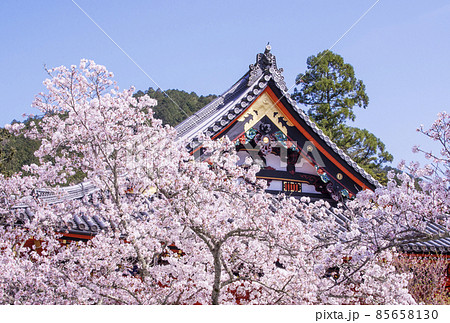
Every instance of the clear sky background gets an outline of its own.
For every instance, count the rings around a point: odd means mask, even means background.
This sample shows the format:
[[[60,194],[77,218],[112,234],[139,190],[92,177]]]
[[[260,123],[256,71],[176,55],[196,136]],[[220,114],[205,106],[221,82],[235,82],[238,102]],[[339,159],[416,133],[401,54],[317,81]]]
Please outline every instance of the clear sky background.
[[[75,0],[107,34],[129,54],[162,89],[178,89],[199,94],[221,94],[248,70],[248,65],[254,63],[256,54],[262,51],[269,40],[279,66],[283,68],[287,85],[291,88],[297,74],[305,71],[307,57],[329,48],[374,4],[376,0],[260,1],[195,1],[137,1]],[[411,153],[411,148],[415,143],[428,150],[436,150],[429,140],[414,130],[421,124],[428,126],[434,121],[438,112],[450,109],[450,2],[442,0],[382,0],[331,49],[355,67],[356,77],[364,81],[370,100],[367,110],[357,109],[355,126],[367,129],[382,139],[395,158],[394,165],[403,159],[425,161],[419,155]],[[92,59],[114,72],[116,81],[122,89],[134,85],[138,91],[158,87],[70,0],[1,0],[0,8],[0,125],[23,119],[22,114],[36,113],[30,106],[35,94],[44,90],[42,81],[47,77],[43,67],[78,64],[81,58]]]

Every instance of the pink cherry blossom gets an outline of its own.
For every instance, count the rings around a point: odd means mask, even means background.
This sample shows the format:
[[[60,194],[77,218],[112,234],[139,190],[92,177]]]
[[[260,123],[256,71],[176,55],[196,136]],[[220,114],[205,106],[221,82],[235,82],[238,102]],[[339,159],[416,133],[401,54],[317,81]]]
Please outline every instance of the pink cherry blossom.
[[[423,233],[428,221],[436,222],[448,229],[448,178],[432,168],[421,169],[418,165],[411,165],[411,174],[390,175],[387,187],[360,193],[356,199],[334,208],[324,201],[310,202],[306,197],[299,200],[285,196],[274,196],[264,192],[267,183],[256,179],[259,167],[249,161],[237,167],[238,157],[231,142],[226,138],[216,141],[204,138],[203,145],[206,151],[202,159],[195,159],[176,138],[176,131],[153,117],[152,108],[157,102],[146,96],[134,99],[132,89],[120,91],[105,67],[83,59],[79,66],[63,67],[48,70],[51,77],[44,82],[48,92],[39,94],[33,104],[43,115],[42,120],[25,133],[28,137],[42,140],[37,154],[40,164],[26,166],[27,176],[17,174],[8,178],[0,177],[0,215],[3,224],[0,229],[0,303],[5,304],[340,304],[412,304],[414,300],[407,290],[409,275],[395,271],[393,260],[397,248],[405,242],[437,238]],[[86,242],[61,243],[60,239],[71,221],[86,214],[103,219],[107,226]],[[64,186],[78,170],[86,175],[85,181],[94,184],[98,191],[79,200],[65,199]],[[37,190],[51,188],[61,203],[47,203],[36,195]],[[442,114],[439,124],[426,133],[432,137],[448,125],[448,115]],[[446,149],[439,160],[445,168],[449,157]],[[24,205],[32,212],[33,217],[23,216]],[[416,174],[427,178],[416,185]]]

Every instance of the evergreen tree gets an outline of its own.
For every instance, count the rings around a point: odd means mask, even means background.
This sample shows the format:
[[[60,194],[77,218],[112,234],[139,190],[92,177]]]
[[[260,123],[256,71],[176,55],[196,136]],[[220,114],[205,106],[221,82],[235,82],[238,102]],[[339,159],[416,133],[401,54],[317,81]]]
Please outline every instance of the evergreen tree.
[[[325,50],[307,59],[307,71],[298,75],[295,83],[301,87],[294,90],[293,98],[298,102],[307,106],[309,115],[316,123],[332,140],[361,166],[383,184],[387,182],[386,173],[383,169],[383,164],[393,160],[393,156],[385,150],[385,146],[381,140],[367,130],[349,126],[345,122],[349,120],[354,121],[356,117],[353,110],[356,107],[366,108],[369,102],[364,83],[356,78],[353,67],[349,64],[344,62],[343,58],[329,50]]]
[[[356,163],[367,171],[378,181],[383,184],[387,183],[386,171],[384,164],[393,160],[393,156],[387,151],[386,151],[384,143],[372,133],[365,129],[361,129],[356,127],[352,127],[347,125],[340,125],[335,133],[337,134],[334,140],[338,146],[346,152]]]

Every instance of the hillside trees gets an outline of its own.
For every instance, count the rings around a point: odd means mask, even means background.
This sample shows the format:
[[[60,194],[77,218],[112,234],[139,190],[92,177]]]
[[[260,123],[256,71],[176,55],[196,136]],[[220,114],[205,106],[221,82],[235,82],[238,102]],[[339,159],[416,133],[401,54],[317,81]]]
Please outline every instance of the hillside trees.
[[[425,185],[420,192],[410,186],[406,174],[401,187],[392,182],[390,189],[364,193],[345,208],[333,209],[323,201],[313,202],[263,193],[267,183],[257,181],[255,175],[259,169],[249,158],[243,167],[236,166],[237,158],[234,145],[227,140],[213,142],[205,138],[203,144],[206,150],[204,160],[196,160],[184,149],[185,143],[177,142],[174,129],[153,117],[152,108],[156,102],[147,96],[133,98],[133,89],[119,91],[105,67],[83,59],[79,66],[61,67],[49,71],[52,77],[44,82],[48,90],[36,98],[34,104],[44,115],[39,125],[43,131],[31,127],[25,135],[42,142],[36,154],[41,164],[26,166],[27,176],[0,177],[0,302],[10,304],[232,304],[236,302],[254,304],[404,304],[415,302],[406,290],[408,274],[397,274],[393,265],[393,248],[420,235],[423,240],[433,238],[422,234],[426,221],[438,219],[448,201],[441,191],[428,197]],[[67,200],[53,205],[45,204],[34,195],[36,188],[54,187],[55,192],[65,197],[59,189],[78,169],[86,173],[86,179],[98,187],[98,193],[80,200]],[[58,239],[73,217],[85,214],[101,217],[108,226],[87,242],[73,242],[63,246]],[[29,221],[16,206],[26,203],[34,215]],[[349,222],[341,225],[334,220],[337,212],[347,217]],[[23,126],[15,124],[7,128],[17,133]],[[29,240],[37,242],[31,250],[24,245]],[[434,190],[442,186],[436,181],[429,189]]]
[[[334,53],[329,50],[325,50],[307,59],[307,71],[298,75],[295,83],[301,87],[294,89],[293,98],[298,102],[309,107],[308,114],[316,123],[332,140],[361,166],[383,184],[387,183],[386,173],[382,171],[382,165],[393,160],[392,155],[386,151],[385,146],[380,139],[365,129],[348,126],[345,121],[349,120],[354,121],[356,116],[354,112],[355,107],[367,108],[369,102],[364,83],[356,78],[353,67],[349,64],[339,55]]]
[[[9,162],[9,161],[12,157],[14,153],[14,151],[6,148],[7,143],[10,136],[9,132],[4,129],[0,129],[0,169],[3,169],[5,163]]]
[[[162,120],[163,124],[168,124],[172,126],[175,126],[186,118],[200,109],[217,97],[216,95],[199,96],[194,92],[188,93],[184,91],[174,89],[163,91],[159,89],[155,90],[153,88],[149,88],[146,92],[139,91],[134,95],[137,97],[147,95],[157,100],[158,104],[153,110],[155,118]]]
[[[163,124],[175,125],[210,102],[216,97],[215,95],[199,96],[194,92],[189,93],[179,90],[167,90],[163,92],[160,89],[156,90],[150,88],[144,92],[153,98],[157,99],[158,104],[153,110],[155,118],[162,120]],[[34,152],[39,148],[40,142],[20,135],[11,135],[4,129],[0,127],[1,137],[0,153],[2,157],[0,160],[0,173],[9,176],[14,173],[22,170],[22,166],[37,163],[38,159],[34,156]],[[31,117],[24,121],[25,127],[29,127],[30,123],[39,122],[39,117]],[[145,95],[143,91],[137,91],[133,96],[138,97]],[[82,177],[79,173],[71,179],[78,182]]]
[[[34,152],[41,146],[39,141],[26,138],[23,134],[15,136],[10,134],[6,129],[0,128],[1,136],[3,136],[3,141],[1,139],[0,152],[4,157],[0,161],[0,174],[9,176],[22,170],[22,165],[29,165],[38,162],[38,159],[34,156]],[[38,122],[39,118],[32,117],[34,118],[28,118],[24,123],[25,128],[29,127],[30,123]]]

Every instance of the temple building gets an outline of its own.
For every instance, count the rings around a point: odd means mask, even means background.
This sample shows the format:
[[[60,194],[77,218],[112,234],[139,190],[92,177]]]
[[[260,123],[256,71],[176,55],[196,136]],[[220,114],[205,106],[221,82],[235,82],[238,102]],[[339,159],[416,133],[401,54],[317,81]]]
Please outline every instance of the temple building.
[[[374,190],[381,185],[369,174],[360,167],[334,143],[327,137],[291,98],[282,75],[282,69],[277,67],[275,56],[270,51],[270,46],[267,46],[264,53],[257,54],[255,64],[251,64],[248,71],[234,84],[220,96],[177,126],[178,140],[184,141],[191,153],[201,158],[203,151],[199,135],[203,134],[213,139],[217,139],[226,136],[235,143],[241,164],[248,155],[262,166],[257,177],[268,181],[268,192],[274,194],[282,193],[296,197],[308,197],[313,201],[321,199],[329,201],[332,205],[353,197],[359,192],[366,189]],[[72,240],[89,240],[102,230],[109,226],[102,218],[85,214],[74,218],[63,231],[63,239]],[[66,194],[57,194],[51,189],[36,190],[37,197],[51,205],[65,200],[78,199],[98,191],[91,183],[86,182],[73,186],[61,188]],[[405,244],[400,248],[404,253],[420,255],[438,254],[450,257],[450,238],[438,238],[431,241],[421,241]],[[444,229],[437,224],[429,223],[426,232],[438,236]],[[26,204],[15,207],[23,216],[31,219],[33,215]],[[336,215],[336,220],[344,229],[347,219],[340,215]]]
[[[352,197],[365,188],[373,190],[380,185],[374,178],[359,166],[327,137],[291,98],[282,75],[283,70],[277,67],[276,59],[268,45],[263,53],[257,54],[256,63],[249,66],[249,70],[241,78],[219,97],[177,126],[178,138],[187,142],[188,148],[194,154],[201,155],[202,151],[198,136],[200,132],[213,139],[226,136],[235,143],[241,164],[248,155],[261,165],[261,170],[256,177],[268,180],[268,192],[276,194],[281,192],[293,196],[307,196],[313,200],[324,199],[332,202]]]
[[[261,169],[256,178],[268,180],[268,193],[283,194],[298,197],[305,196],[314,201],[320,199],[329,201],[332,205],[353,197],[359,192],[366,189],[375,190],[380,184],[330,140],[305,113],[290,96],[282,74],[283,69],[277,67],[276,59],[268,45],[263,53],[256,54],[256,64],[251,64],[248,71],[234,84],[220,96],[177,126],[178,139],[185,141],[190,151],[197,156],[202,156],[202,147],[198,134],[203,134],[213,139],[217,139],[226,136],[235,143],[241,164],[248,155],[261,164]],[[450,255],[450,238],[439,238],[432,241],[408,243],[400,247],[403,252],[413,254],[433,254]],[[443,227],[429,222],[426,232],[436,235],[443,232]],[[346,219],[336,215],[336,221],[344,226]]]

